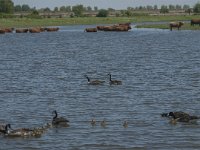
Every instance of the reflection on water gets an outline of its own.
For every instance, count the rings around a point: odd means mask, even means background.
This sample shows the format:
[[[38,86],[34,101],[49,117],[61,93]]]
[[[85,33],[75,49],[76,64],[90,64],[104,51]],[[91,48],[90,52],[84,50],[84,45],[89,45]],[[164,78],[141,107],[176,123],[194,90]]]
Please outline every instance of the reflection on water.
[[[1,45],[0,48],[0,99],[1,103],[0,108],[0,122],[12,124],[12,128],[27,127],[33,127],[42,125],[52,120],[52,111],[57,110],[60,116],[64,116],[70,120],[70,128],[55,128],[51,129],[40,138],[32,138],[24,139],[20,138],[14,139],[7,138],[0,136],[0,144],[3,149],[19,149],[23,150],[32,149],[77,149],[85,150],[92,149],[168,149],[199,149],[200,145],[199,143],[200,139],[198,131],[200,128],[199,122],[192,124],[183,124],[171,125],[168,120],[160,117],[160,113],[172,111],[184,111],[196,115],[200,115],[199,91],[200,83],[199,41],[200,37],[199,31],[176,31],[148,29],[133,29],[129,32],[107,32],[87,33],[83,32],[86,26],[71,26],[67,27],[62,27],[60,32],[35,34],[6,34],[0,36]],[[96,86],[88,85],[84,75],[88,75],[93,80],[97,79],[106,81],[104,85]],[[109,78],[108,73],[112,73],[112,79],[122,80],[122,85],[109,85]],[[100,123],[104,118],[106,121],[106,126],[102,127]],[[128,120],[128,128],[123,128],[123,122]],[[92,126],[90,123],[93,117],[96,121],[96,125]]]

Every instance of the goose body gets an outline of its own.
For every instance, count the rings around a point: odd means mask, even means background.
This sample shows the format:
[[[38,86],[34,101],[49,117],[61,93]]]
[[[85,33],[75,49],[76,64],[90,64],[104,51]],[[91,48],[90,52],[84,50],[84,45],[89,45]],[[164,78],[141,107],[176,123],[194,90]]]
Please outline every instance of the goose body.
[[[88,84],[91,85],[100,85],[104,83],[106,81],[97,80],[93,80],[91,81],[89,77],[86,75],[85,76],[88,81]]]
[[[101,126],[105,128],[106,127],[106,123],[105,118],[102,122],[101,120]]]
[[[129,127],[128,126],[128,122],[126,121],[124,121],[123,126],[125,128]]]
[[[65,127],[69,126],[68,123],[70,121],[62,117],[58,117],[56,109],[55,111],[52,112],[56,114],[55,115],[53,118],[52,123],[53,126],[65,126]]]
[[[112,80],[111,74],[109,72],[108,76],[109,74],[109,84],[112,85],[121,85],[122,83],[122,81],[118,80]]]
[[[172,112],[166,113],[161,114],[162,117],[172,117],[172,120],[171,118],[170,123],[175,124],[177,123],[175,122],[190,122],[192,120],[200,119],[200,117],[196,116],[188,115],[190,114],[180,111],[176,112]]]
[[[94,126],[96,125],[96,120],[94,119],[91,120],[91,125]]]

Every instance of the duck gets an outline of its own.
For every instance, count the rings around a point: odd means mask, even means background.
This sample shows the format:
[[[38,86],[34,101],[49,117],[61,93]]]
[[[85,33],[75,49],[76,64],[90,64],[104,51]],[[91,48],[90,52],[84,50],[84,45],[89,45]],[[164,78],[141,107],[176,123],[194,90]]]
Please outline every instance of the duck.
[[[96,120],[94,119],[91,120],[91,125],[94,126],[96,125]]]
[[[110,80],[109,83],[111,85],[121,85],[122,83],[122,81],[118,80],[112,80],[111,75],[110,73],[108,74],[110,78],[108,79]]]
[[[58,117],[57,111],[55,109],[52,113],[56,115],[53,117],[52,124],[54,126],[59,126],[68,127],[69,126],[68,122],[70,121],[62,117]]]
[[[104,83],[106,81],[96,80],[91,81],[89,77],[86,75],[84,76],[87,78],[89,86],[90,85],[100,85]]]
[[[102,122],[101,120],[101,126],[105,128],[106,126],[106,122],[104,118]]]
[[[124,121],[123,126],[125,128],[129,127],[128,126],[128,122],[126,121]]]

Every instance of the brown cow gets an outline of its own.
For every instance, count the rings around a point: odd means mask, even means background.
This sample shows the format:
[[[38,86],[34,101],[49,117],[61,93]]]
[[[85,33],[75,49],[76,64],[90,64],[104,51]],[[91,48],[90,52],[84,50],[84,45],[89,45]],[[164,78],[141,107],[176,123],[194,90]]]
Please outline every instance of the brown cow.
[[[60,29],[58,27],[54,28],[48,28],[50,27],[44,29],[48,32],[52,32],[57,31]]]
[[[30,28],[29,31],[31,33],[40,33],[41,31],[41,29],[39,28]]]
[[[192,19],[191,22],[191,26],[193,26],[197,24],[199,24],[200,27],[200,19]]]
[[[85,32],[97,32],[97,28],[87,28],[86,27]]]
[[[17,34],[18,33],[26,33],[30,30],[28,29],[24,28],[26,29],[17,29],[15,30]]]
[[[173,27],[178,28],[178,31],[180,27],[181,29],[181,26],[185,23],[181,22],[171,22],[169,25],[171,32]]]
[[[6,33],[12,33],[14,29],[15,28],[6,28],[4,29]]]
[[[0,29],[0,34],[5,34],[5,30],[4,29]]]

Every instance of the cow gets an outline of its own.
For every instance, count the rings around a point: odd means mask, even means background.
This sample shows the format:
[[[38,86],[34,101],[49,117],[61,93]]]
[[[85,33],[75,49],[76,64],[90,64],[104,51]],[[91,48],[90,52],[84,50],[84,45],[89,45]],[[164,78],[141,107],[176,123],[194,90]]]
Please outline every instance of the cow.
[[[97,28],[87,28],[86,27],[85,32],[97,32]]]
[[[30,30],[26,28],[22,29],[16,29],[15,32],[18,33],[26,33]]]
[[[172,31],[172,28],[177,28],[179,30],[184,23],[182,22],[170,22],[169,26],[171,31]]]
[[[54,27],[50,28],[49,27],[44,29],[48,32],[52,32],[57,31],[60,29],[58,27],[52,28]]]
[[[12,33],[14,29],[15,28],[4,28],[5,32],[8,33]]]
[[[193,26],[197,24],[200,26],[200,19],[192,19],[191,22],[191,26]]]
[[[41,31],[41,29],[36,27],[37,28],[30,28],[29,31],[31,33],[40,33]]]
[[[4,29],[0,29],[0,34],[5,34],[5,30]]]

